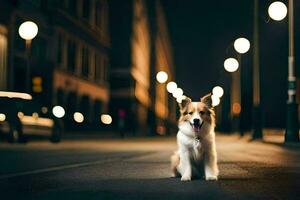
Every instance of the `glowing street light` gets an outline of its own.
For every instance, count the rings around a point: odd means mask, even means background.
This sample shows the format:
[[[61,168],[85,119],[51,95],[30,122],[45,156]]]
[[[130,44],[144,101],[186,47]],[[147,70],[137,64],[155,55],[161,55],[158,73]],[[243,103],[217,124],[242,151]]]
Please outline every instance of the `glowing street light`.
[[[0,122],[1,122],[5,121],[6,117],[7,116],[3,113],[0,113]]]
[[[112,117],[110,115],[106,114],[102,114],[101,117],[101,121],[103,124],[107,124],[108,125],[112,123]]]
[[[239,38],[235,40],[234,43],[234,48],[238,53],[243,54],[247,52],[250,48],[250,43],[248,39],[244,38]]]
[[[174,82],[172,81],[168,83],[167,86],[167,90],[169,93],[173,93],[176,89],[177,88],[177,84]]]
[[[287,8],[285,4],[279,1],[276,1],[274,2],[269,6],[268,11],[269,16],[274,20],[279,21],[280,21],[286,17],[287,13]]]
[[[63,107],[59,106],[54,106],[52,110],[53,115],[58,118],[61,118],[65,115],[65,111]]]
[[[82,123],[84,121],[84,117],[82,113],[79,112],[75,112],[73,115],[74,120],[78,123]]]
[[[30,92],[30,80],[29,78],[31,73],[30,70],[30,57],[31,51],[30,53],[31,47],[31,42],[34,37],[36,37],[36,36],[38,32],[38,27],[34,22],[30,21],[24,21],[20,26],[18,30],[20,37],[25,40],[26,50],[26,70],[25,74],[26,82],[26,91],[29,92]]]
[[[218,97],[221,98],[223,96],[224,92],[223,88],[219,86],[215,86],[212,91],[212,93],[213,95]]]
[[[218,96],[214,95],[211,96],[212,102],[212,106],[214,107],[220,104],[220,98]]]
[[[34,22],[30,21],[25,21],[27,22],[22,23],[20,26],[18,31],[21,38],[25,40],[31,40],[37,35],[38,31],[38,27]]]
[[[173,97],[177,98],[182,96],[183,94],[183,90],[181,88],[177,88],[173,93]]]
[[[168,74],[166,72],[162,71],[161,71],[157,73],[156,78],[159,83],[165,83],[168,79]]]
[[[225,60],[224,63],[224,67],[226,71],[230,72],[234,72],[238,69],[239,65],[238,61],[234,58],[229,58]]]
[[[180,102],[181,104],[182,100],[188,98],[184,95],[177,97],[176,100],[179,104]]]

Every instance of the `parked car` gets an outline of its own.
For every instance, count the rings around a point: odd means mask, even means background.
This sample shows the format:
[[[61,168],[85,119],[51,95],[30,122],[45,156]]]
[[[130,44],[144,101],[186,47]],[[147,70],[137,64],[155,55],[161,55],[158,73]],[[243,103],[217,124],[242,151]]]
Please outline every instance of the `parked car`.
[[[7,92],[0,92],[0,133],[5,136],[9,142],[25,142],[29,138],[28,136],[32,135],[47,136],[51,142],[58,142],[61,140],[61,136],[63,132],[63,124],[61,119],[57,117],[52,113],[52,109],[41,105],[32,99],[31,95],[25,93]]]

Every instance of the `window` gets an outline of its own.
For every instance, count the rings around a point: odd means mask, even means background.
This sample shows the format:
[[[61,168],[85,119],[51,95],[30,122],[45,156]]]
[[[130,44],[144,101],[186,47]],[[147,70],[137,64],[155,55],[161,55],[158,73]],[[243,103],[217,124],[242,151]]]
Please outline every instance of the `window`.
[[[82,11],[82,17],[85,19],[89,20],[90,16],[90,0],[83,0]]]
[[[87,48],[82,48],[82,75],[86,77],[88,77],[89,67],[89,52]]]
[[[71,72],[75,72],[75,67],[76,51],[76,46],[74,41],[70,40],[68,40],[68,52],[67,67],[68,65],[67,69]]]

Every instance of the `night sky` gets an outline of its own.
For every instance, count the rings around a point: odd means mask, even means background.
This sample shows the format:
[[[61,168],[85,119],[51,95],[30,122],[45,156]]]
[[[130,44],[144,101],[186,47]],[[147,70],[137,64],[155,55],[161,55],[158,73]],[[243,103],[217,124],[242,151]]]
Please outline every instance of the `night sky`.
[[[234,55],[232,44],[237,37],[247,37],[252,45],[253,15],[253,0],[200,1],[198,0],[161,0],[165,9],[169,27],[169,31],[173,47],[173,53],[175,62],[176,80],[180,87],[182,87],[186,95],[191,97],[196,101],[201,96],[209,92],[217,84],[222,85],[222,79],[228,74],[223,67],[223,63],[226,58]],[[263,108],[264,122],[265,126],[271,126],[284,127],[285,121],[285,113],[287,94],[286,88],[287,84],[288,30],[288,22],[287,18],[280,22],[276,22],[269,19],[267,11],[269,4],[274,1],[266,0],[260,2],[260,56],[261,78],[261,104]],[[296,69],[298,74],[298,69],[299,63],[297,58],[299,50],[299,25],[300,3],[295,0],[295,43]],[[249,86],[251,87],[247,89],[251,92],[252,79],[251,75],[252,67],[252,47],[250,51],[242,56],[242,68],[250,73],[246,75]],[[248,93],[248,98],[252,99],[252,94]]]

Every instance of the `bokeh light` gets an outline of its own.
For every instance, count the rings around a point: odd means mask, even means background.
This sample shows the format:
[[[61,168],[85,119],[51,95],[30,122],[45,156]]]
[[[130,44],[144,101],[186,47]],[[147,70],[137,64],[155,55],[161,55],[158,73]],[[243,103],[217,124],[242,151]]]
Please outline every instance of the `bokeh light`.
[[[234,45],[235,50],[239,53],[242,54],[247,53],[250,48],[250,43],[248,39],[244,38],[239,38],[235,40]]]
[[[282,20],[286,17],[287,13],[287,8],[285,4],[279,1],[275,1],[277,2],[274,2],[269,6],[268,11],[269,16],[274,20],[278,21]]]
[[[227,58],[224,62],[224,67],[226,71],[230,72],[234,72],[238,69],[239,65],[238,61],[234,58]]]
[[[4,113],[0,113],[0,122],[2,122],[6,120],[6,115]]]
[[[60,118],[64,117],[65,113],[65,111],[63,107],[61,106],[54,106],[52,110],[53,115],[58,118]]]
[[[159,83],[165,83],[168,79],[168,74],[166,72],[162,71],[161,71],[157,73],[156,78]]]
[[[74,120],[78,123],[82,123],[84,121],[84,117],[82,113],[79,112],[75,112],[73,115]]]
[[[223,96],[224,92],[223,88],[219,86],[215,86],[212,91],[212,94],[220,98]]]
[[[177,88],[177,84],[174,82],[172,81],[168,83],[167,86],[167,90],[169,93],[173,93],[176,89]]]
[[[101,117],[101,121],[103,124],[107,124],[108,125],[112,123],[112,117],[108,114],[102,114]]]
[[[26,40],[31,40],[37,35],[38,31],[38,27],[34,22],[30,21],[25,21],[27,22],[22,23],[19,28],[19,33],[20,37]]]

